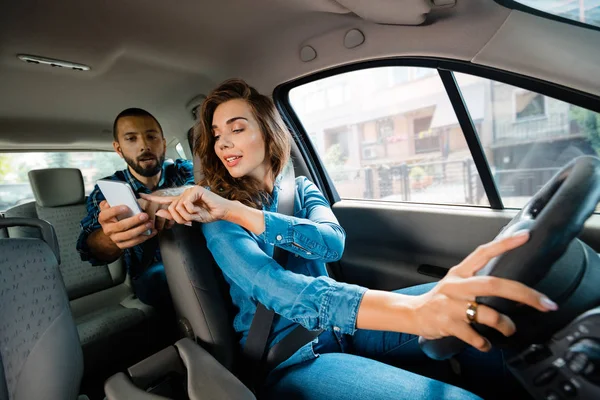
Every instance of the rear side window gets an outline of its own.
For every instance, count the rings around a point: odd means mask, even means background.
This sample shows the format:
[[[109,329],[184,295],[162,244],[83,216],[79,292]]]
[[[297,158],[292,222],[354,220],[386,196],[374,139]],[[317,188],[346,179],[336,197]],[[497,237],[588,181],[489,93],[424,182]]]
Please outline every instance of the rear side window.
[[[83,176],[86,194],[91,192],[97,180],[113,174],[117,170],[125,169],[125,162],[115,152],[34,152],[26,153],[12,152],[10,153],[0,153],[0,212],[25,202],[34,201],[34,197],[28,179],[28,172],[33,169],[54,168],[64,167],[80,169]]]
[[[488,201],[461,128],[439,75],[435,69],[416,67],[378,67],[341,74],[293,88],[290,92],[290,103],[298,116],[333,180],[341,198],[449,204],[489,205]],[[483,101],[483,92],[473,91],[465,94],[477,102]]]

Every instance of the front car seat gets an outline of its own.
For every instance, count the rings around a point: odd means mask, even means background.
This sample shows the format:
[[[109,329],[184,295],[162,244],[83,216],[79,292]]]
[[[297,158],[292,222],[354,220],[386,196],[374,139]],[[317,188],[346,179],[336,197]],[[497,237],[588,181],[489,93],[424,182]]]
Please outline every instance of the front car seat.
[[[197,342],[230,371],[234,371],[234,365],[239,354],[239,346],[233,327],[234,307],[229,296],[227,285],[207,246],[200,224],[194,223],[192,227],[176,225],[162,233],[159,242],[168,284],[181,330],[185,336]],[[194,176],[196,184],[202,179],[201,160],[194,154]]]
[[[83,371],[83,358],[77,330],[71,314],[67,293],[58,266],[60,259],[57,239],[53,228],[49,223],[37,219],[15,218],[0,218],[0,228],[19,226],[34,227],[40,229],[42,239],[32,238],[0,238],[0,400],[30,400],[35,399],[58,400],[77,399]]]

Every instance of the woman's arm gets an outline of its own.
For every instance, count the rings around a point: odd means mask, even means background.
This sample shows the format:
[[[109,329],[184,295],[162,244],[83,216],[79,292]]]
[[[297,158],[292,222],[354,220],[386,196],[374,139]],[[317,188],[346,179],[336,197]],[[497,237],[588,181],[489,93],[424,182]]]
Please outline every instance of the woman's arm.
[[[410,296],[387,292],[371,290],[366,292],[359,308],[356,328],[402,332],[423,336],[429,339],[436,339],[447,336],[454,336],[483,351],[488,351],[491,347],[489,342],[471,328],[466,312],[468,306],[481,296],[492,296],[504,298],[528,305],[543,312],[557,309],[557,305],[544,295],[518,282],[489,276],[473,276],[477,271],[482,268],[493,258],[524,244],[529,238],[528,232],[521,232],[512,237],[482,245],[458,265],[452,268],[447,275],[428,293],[418,296]],[[515,332],[516,327],[510,318],[484,305],[478,305],[477,310],[477,322],[492,327],[508,337]]]
[[[295,211],[306,210],[306,218],[300,218],[267,211],[263,211],[251,208],[237,202],[232,202],[224,219],[237,224],[254,233],[266,242],[277,246],[308,259],[322,259],[325,263],[340,260],[344,249],[345,233],[339,224],[328,203],[317,187],[305,177],[297,177],[296,181],[297,191],[295,201]]]
[[[339,328],[342,333],[351,334],[355,332],[358,307],[366,289],[359,286],[340,283],[326,276],[314,277],[303,275],[286,270],[260,248],[258,242],[239,225],[223,220],[202,225],[202,229],[206,238],[208,247],[223,273],[249,296],[285,318],[298,323],[310,330]]]
[[[143,199],[169,206],[167,210],[158,210],[155,215],[183,224],[192,221],[205,223],[221,220],[232,222],[259,236],[260,239],[308,259],[320,259],[326,262],[337,261],[342,255],[344,249],[345,233],[339,224],[328,203],[316,186],[305,177],[298,177],[296,181],[297,191],[295,198],[295,212],[305,211],[307,218],[299,218],[256,209],[246,206],[239,202],[226,199],[200,186],[191,187],[179,196],[163,196],[140,194]]]

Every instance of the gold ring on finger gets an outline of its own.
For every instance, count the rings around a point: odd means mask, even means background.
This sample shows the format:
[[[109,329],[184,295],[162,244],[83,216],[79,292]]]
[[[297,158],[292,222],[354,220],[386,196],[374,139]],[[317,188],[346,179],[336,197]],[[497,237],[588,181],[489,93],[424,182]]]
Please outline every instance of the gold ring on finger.
[[[474,301],[473,302],[469,302],[468,305],[466,312],[467,320],[468,318],[469,323],[472,323],[477,322],[477,319],[478,303]]]

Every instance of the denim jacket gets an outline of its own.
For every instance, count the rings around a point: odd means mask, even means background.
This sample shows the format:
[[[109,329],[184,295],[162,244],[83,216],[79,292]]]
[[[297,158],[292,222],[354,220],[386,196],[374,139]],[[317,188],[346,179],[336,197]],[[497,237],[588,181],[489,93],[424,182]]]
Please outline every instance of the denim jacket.
[[[353,334],[356,329],[356,319],[359,305],[363,295],[367,289],[360,286],[337,282],[327,276],[326,263],[340,260],[344,248],[345,234],[325,198],[316,186],[305,177],[297,177],[294,216],[286,216],[276,212],[280,187],[278,178],[275,185],[270,203],[263,206],[265,230],[262,234],[256,235],[231,222],[219,221],[202,225],[208,247],[230,286],[230,293],[233,303],[240,309],[234,320],[234,328],[242,337],[240,343],[244,345],[258,301],[276,313],[268,345],[273,346],[295,327],[294,323],[298,323],[310,330],[332,330],[339,334]],[[289,252],[287,265],[283,268],[272,258],[274,246],[278,246]],[[298,362],[315,356],[311,346],[305,346],[298,353],[303,353]]]

